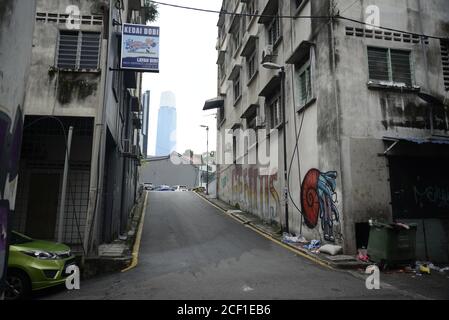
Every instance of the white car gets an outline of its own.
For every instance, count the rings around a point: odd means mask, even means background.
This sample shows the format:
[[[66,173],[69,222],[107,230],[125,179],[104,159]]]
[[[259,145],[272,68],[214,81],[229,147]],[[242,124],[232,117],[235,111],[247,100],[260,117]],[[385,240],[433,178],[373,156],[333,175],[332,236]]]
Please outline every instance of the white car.
[[[176,186],[172,187],[174,188],[174,191],[181,192],[185,192],[189,191],[187,187],[188,186],[181,185]]]

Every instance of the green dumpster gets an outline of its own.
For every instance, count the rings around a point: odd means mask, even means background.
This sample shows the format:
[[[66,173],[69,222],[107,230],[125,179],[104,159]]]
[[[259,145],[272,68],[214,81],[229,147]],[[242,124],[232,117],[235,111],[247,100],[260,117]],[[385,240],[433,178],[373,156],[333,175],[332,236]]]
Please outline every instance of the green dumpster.
[[[370,231],[368,245],[368,255],[371,260],[384,268],[388,265],[393,265],[414,264],[416,260],[416,237],[417,225],[413,224],[409,225],[397,224],[387,224],[370,220]]]

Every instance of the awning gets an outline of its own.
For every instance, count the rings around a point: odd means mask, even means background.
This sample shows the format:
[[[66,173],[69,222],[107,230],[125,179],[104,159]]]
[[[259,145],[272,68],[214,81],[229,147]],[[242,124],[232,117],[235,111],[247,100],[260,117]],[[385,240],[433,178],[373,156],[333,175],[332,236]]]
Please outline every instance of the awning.
[[[232,130],[236,130],[241,128],[243,127],[241,123],[234,123],[231,128]]]
[[[257,115],[257,110],[259,107],[259,105],[257,104],[251,104],[242,115],[241,118],[243,119],[247,119],[252,117],[256,115]]]
[[[237,64],[233,66],[233,68],[230,75],[229,74],[228,80],[233,81],[236,79],[239,74],[241,69],[241,65]]]
[[[225,61],[225,57],[226,51],[222,50],[220,50],[218,54],[217,64],[219,65],[223,63]]]
[[[273,76],[272,78],[262,90],[259,94],[259,96],[265,97],[269,97],[273,95],[277,90],[280,90],[281,82],[281,78],[278,74],[277,76]]]
[[[312,42],[308,41],[302,41],[297,47],[293,53],[286,61],[287,64],[296,64],[300,62],[310,54],[310,49],[313,44]]]
[[[266,5],[259,18],[258,23],[263,24],[265,24],[271,21],[278,13],[278,0],[268,0],[268,1]]]
[[[203,111],[211,110],[220,108],[224,107],[224,99],[220,97],[218,97],[206,101],[203,108]]]
[[[251,36],[253,35],[249,36],[242,50],[241,56],[247,57],[251,55],[254,51],[256,48],[258,37],[256,36]]]
[[[449,136],[448,138],[438,137],[420,138],[412,137],[403,137],[399,138],[393,137],[385,137],[382,139],[386,141],[401,142],[408,142],[417,144],[421,145],[426,144],[434,144],[445,145],[449,145]]]
[[[242,17],[238,14],[234,14],[232,18],[231,23],[228,30],[228,33],[232,33],[237,30],[240,22],[240,20]]]

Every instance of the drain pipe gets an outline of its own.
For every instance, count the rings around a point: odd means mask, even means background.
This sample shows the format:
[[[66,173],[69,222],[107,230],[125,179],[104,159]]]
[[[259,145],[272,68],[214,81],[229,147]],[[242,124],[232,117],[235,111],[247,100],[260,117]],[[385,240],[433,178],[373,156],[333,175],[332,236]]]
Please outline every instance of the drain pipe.
[[[427,48],[425,42],[425,37],[421,35],[421,44],[424,61],[425,72],[426,82],[426,89],[430,94],[430,84],[429,71],[427,53]],[[419,19],[421,34],[425,34],[423,24],[421,6],[421,0],[417,1],[419,15]],[[431,102],[430,107],[430,124],[431,136],[435,135],[434,134],[433,110],[434,105]]]

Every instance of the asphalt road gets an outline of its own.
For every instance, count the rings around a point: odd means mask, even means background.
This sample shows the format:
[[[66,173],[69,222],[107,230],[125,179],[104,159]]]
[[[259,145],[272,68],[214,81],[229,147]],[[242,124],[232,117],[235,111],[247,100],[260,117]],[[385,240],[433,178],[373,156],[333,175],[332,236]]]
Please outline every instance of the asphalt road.
[[[140,250],[138,266],[127,272],[108,275],[81,282],[81,290],[68,292],[64,291],[44,297],[50,299],[216,299],[224,300],[265,299],[408,299],[422,297],[388,285],[380,290],[372,291],[366,289],[364,278],[347,272],[332,270],[318,265],[274,243],[227,216],[193,193],[150,192],[149,196]]]

